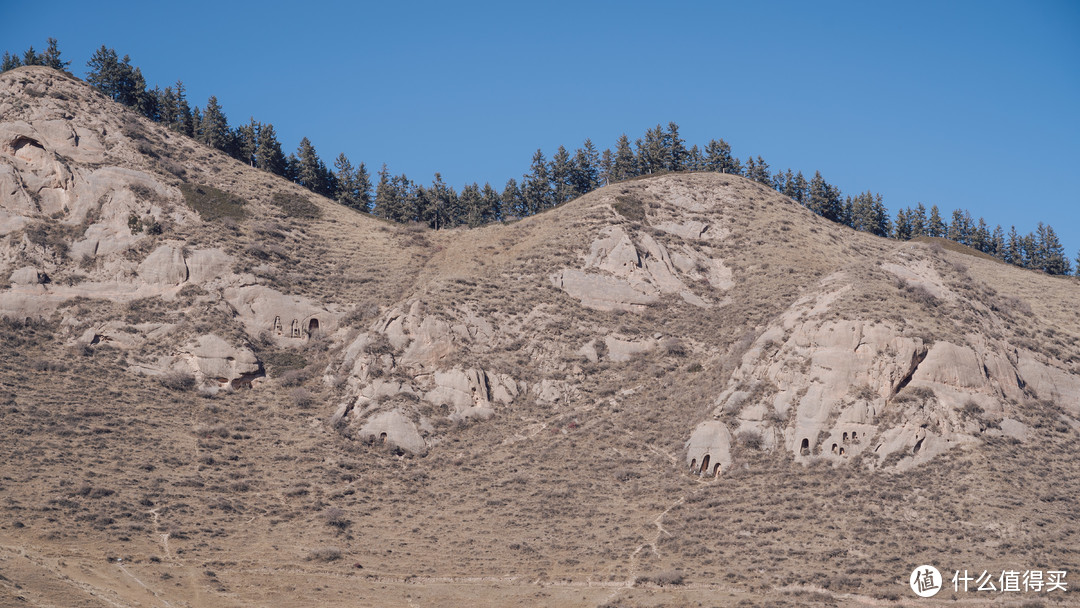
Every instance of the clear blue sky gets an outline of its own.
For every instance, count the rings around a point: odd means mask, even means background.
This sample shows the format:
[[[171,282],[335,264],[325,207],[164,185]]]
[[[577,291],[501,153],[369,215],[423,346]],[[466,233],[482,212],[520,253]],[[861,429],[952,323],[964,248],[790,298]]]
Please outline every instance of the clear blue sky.
[[[383,163],[419,182],[429,182],[436,170],[452,185],[489,181],[497,187],[527,171],[531,154],[540,146],[548,159],[560,143],[572,150],[589,137],[603,150],[625,131],[633,140],[654,124],[675,121],[690,144],[723,137],[739,158],[761,154],[774,169],[817,170],[846,193],[881,191],[890,210],[922,202],[950,211],[960,206],[994,224],[1029,232],[1040,219],[1054,226],[1073,260],[1080,246],[1080,113],[1080,3],[1072,0],[1032,2],[541,2],[193,2],[10,2],[0,20],[0,49],[20,52],[53,36],[80,77],[93,50],[104,44],[132,57],[151,85],[185,81],[193,105],[216,94],[233,126],[250,118],[273,123],[288,153],[307,135],[327,165],[342,151],[374,172]]]

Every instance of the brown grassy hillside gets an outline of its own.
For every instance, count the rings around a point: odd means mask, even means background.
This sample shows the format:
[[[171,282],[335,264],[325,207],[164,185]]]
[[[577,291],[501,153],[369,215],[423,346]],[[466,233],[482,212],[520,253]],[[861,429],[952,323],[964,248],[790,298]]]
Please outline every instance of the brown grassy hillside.
[[[914,566],[933,563],[950,579],[954,570],[1067,569],[1070,592],[988,595],[942,592],[934,601],[967,605],[1075,605],[1080,483],[1080,414],[1070,388],[1080,381],[1080,283],[1014,268],[936,243],[894,242],[834,225],[759,184],[727,174],[675,174],[615,184],[517,223],[440,231],[390,224],[339,206],[128,113],[81,83],[39,67],[0,74],[0,136],[0,159],[23,181],[3,199],[0,276],[30,267],[49,276],[48,284],[15,284],[0,292],[5,318],[0,326],[0,605],[57,606],[689,606],[916,605],[906,579]],[[942,343],[1028,380],[1012,389],[992,369],[972,380],[946,360],[900,381],[874,367],[880,387],[853,383],[817,341],[831,327],[884,328],[879,363],[909,344],[927,358]],[[211,334],[257,358],[262,372],[247,388],[216,384],[204,367],[192,340]],[[268,306],[292,311],[295,295],[330,329],[294,339],[275,335],[265,313],[238,306],[235,291],[271,289]],[[720,421],[732,434],[719,478],[687,473],[687,441],[703,421]],[[872,431],[849,459],[828,455],[828,434],[865,401],[872,414],[851,423]],[[374,419],[395,411],[425,447],[422,456],[369,432]],[[145,261],[172,243],[189,274],[166,280]],[[829,391],[842,381],[840,404],[813,418],[804,412],[818,385]],[[229,262],[196,278],[196,252],[222,251]],[[129,214],[160,221],[161,234],[124,232]],[[786,383],[804,388],[789,413],[771,408]],[[793,444],[810,419],[816,451],[803,457]],[[80,134],[80,145],[55,143],[61,126]],[[113,234],[88,255],[79,244],[98,234]],[[37,137],[44,156],[15,139]],[[734,410],[722,396],[747,393]],[[56,186],[53,171],[72,175]]]

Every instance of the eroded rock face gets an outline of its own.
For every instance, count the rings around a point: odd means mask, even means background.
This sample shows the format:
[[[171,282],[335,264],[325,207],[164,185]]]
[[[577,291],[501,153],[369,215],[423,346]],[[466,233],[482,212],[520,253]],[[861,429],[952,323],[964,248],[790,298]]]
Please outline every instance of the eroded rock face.
[[[438,436],[434,421],[442,420],[446,423],[461,423],[490,418],[529,388],[507,375],[456,365],[456,357],[466,346],[479,340],[491,340],[497,333],[492,324],[469,310],[462,310],[452,317],[429,313],[418,299],[387,313],[345,347],[341,367],[347,374],[348,397],[329,422],[359,428],[358,434],[369,439],[384,431],[389,420],[396,420],[397,429],[411,428],[400,442],[387,431],[387,440],[406,452],[421,456]],[[560,398],[564,394],[554,387],[539,387],[538,401],[547,397]]]
[[[225,299],[236,311],[248,335],[254,338],[266,336],[286,346],[321,335],[328,335],[337,329],[339,316],[310,299],[297,296],[289,296],[263,285],[249,285],[240,287],[231,287],[224,290]]]
[[[720,477],[731,465],[731,434],[727,428],[722,422],[713,420],[701,423],[694,430],[686,444],[686,463],[691,473],[707,477]]]
[[[215,388],[228,388],[233,389],[251,385],[252,381],[263,376],[263,366],[251,350],[243,346],[233,346],[215,334],[202,335],[175,357],[173,367],[186,367],[195,375],[197,382],[206,387]]]
[[[769,327],[765,328],[744,354],[726,389],[716,398],[713,424],[728,419],[738,435],[759,436],[763,448],[788,450],[796,461],[829,460],[839,464],[861,455],[864,466],[881,466],[884,462],[903,468],[917,465],[957,445],[974,442],[983,434],[1027,438],[1027,426],[1012,417],[1016,403],[1042,389],[1048,398],[1075,416],[1080,410],[1080,377],[1042,362],[1030,352],[1018,350],[1003,340],[970,333],[962,342],[939,341],[926,345],[920,337],[908,335],[892,322],[836,319],[829,309],[852,288],[845,275],[841,273],[824,278],[817,293],[799,299]],[[942,301],[954,296],[931,268],[920,259],[911,259],[910,266],[884,268],[910,282],[921,281],[927,291],[936,291]],[[702,454],[688,452],[687,459],[700,459]]]
[[[671,251],[646,231],[637,231],[632,234],[619,225],[604,227],[592,244],[581,269],[563,269],[552,276],[553,284],[581,302],[583,306],[600,310],[615,310],[638,311],[656,303],[664,294],[677,294],[685,301],[696,306],[707,307],[711,305],[710,300],[690,290],[685,280],[692,282],[706,280],[712,288],[722,291],[733,286],[732,271],[719,260],[711,258],[696,249],[683,245]],[[708,228],[703,224],[689,229],[703,232]],[[683,231],[671,224],[672,231],[677,234]]]
[[[388,444],[415,455],[421,456],[426,455],[428,448],[427,444],[419,432],[415,423],[411,420],[399,409],[395,409],[378,413],[368,418],[357,434],[360,439],[373,442]]]

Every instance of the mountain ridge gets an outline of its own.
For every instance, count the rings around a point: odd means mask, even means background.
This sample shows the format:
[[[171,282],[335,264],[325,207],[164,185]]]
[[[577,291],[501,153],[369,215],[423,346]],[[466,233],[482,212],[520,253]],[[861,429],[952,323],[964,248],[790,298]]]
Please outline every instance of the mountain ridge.
[[[987,470],[996,457],[1025,480],[1044,468],[1065,475],[1065,488],[1080,482],[1074,467],[1057,457],[1021,464],[1034,444],[1057,455],[1075,449],[1080,413],[1080,324],[1071,305],[1080,290],[1075,278],[1045,276],[930,244],[893,242],[838,226],[751,180],[723,174],[670,174],[613,184],[552,210],[503,225],[437,231],[388,223],[350,210],[145,121],[73,80],[39,69],[0,75],[0,274],[12,277],[0,300],[11,367],[5,371],[3,400],[18,473],[4,483],[18,502],[7,507],[22,525],[2,528],[6,563],[80,594],[88,589],[122,605],[138,603],[128,575],[114,564],[161,577],[151,588],[160,599],[259,604],[273,576],[324,577],[334,594],[361,585],[371,597],[389,598],[377,586],[461,600],[447,585],[468,584],[490,604],[508,601],[496,588],[506,583],[520,603],[649,604],[650,598],[778,597],[804,583],[830,601],[855,604],[890,594],[849,579],[862,568],[881,586],[906,573],[870,565],[834,531],[822,548],[807,529],[840,529],[829,518],[802,521],[796,489],[810,486],[825,494],[802,498],[818,506],[838,500],[836,481],[883,488],[854,496],[845,517],[870,517],[922,495],[902,488],[920,475],[935,479],[944,504],[886,527],[908,534],[951,509],[972,509],[969,495],[948,496],[938,468]],[[1068,508],[1048,479],[1036,490],[1052,500],[1011,505],[1030,521],[1047,519],[1061,538],[1049,541],[1012,523],[1007,537],[1070,566]],[[742,516],[783,539],[723,573],[713,558],[747,542],[729,519]],[[798,558],[776,575],[753,574],[758,564],[798,550],[817,557],[841,549],[853,553],[833,566]],[[860,550],[877,559],[899,560],[884,534]],[[753,515],[758,498],[787,514],[781,523]],[[694,519],[728,521],[716,537],[701,533]],[[950,560],[973,559],[983,544],[949,548]],[[583,600],[570,596],[589,580],[604,583]],[[1003,517],[991,506],[974,510],[980,523]],[[1016,501],[1005,483],[989,491],[1002,501]],[[663,589],[678,570],[688,584]],[[433,513],[424,524],[402,513]],[[770,471],[797,479],[789,488]],[[348,603],[330,593],[322,603]]]

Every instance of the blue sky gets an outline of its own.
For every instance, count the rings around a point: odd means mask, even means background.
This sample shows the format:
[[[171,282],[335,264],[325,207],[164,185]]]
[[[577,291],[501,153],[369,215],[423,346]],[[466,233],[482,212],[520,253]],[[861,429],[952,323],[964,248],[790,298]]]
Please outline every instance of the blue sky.
[[[948,211],[960,206],[989,221],[1027,233],[1040,219],[1056,227],[1072,260],[1080,247],[1080,191],[1071,187],[1080,168],[1080,3],[1073,1],[1011,2],[544,2],[207,2],[195,0],[184,3],[27,1],[4,8],[0,28],[0,49],[20,51],[53,35],[80,77],[92,52],[103,43],[132,58],[151,84],[164,86],[182,78],[194,105],[215,94],[234,126],[250,118],[273,123],[288,153],[307,135],[328,165],[341,151],[374,171],[383,163],[419,182],[429,182],[437,170],[452,185],[489,181],[497,187],[527,171],[531,155],[539,146],[549,158],[560,143],[572,151],[589,137],[603,150],[625,131],[633,140],[653,125],[675,121],[690,144],[724,137],[739,157],[762,155],[773,168],[818,171],[845,192],[881,191],[890,210],[922,202]]]

